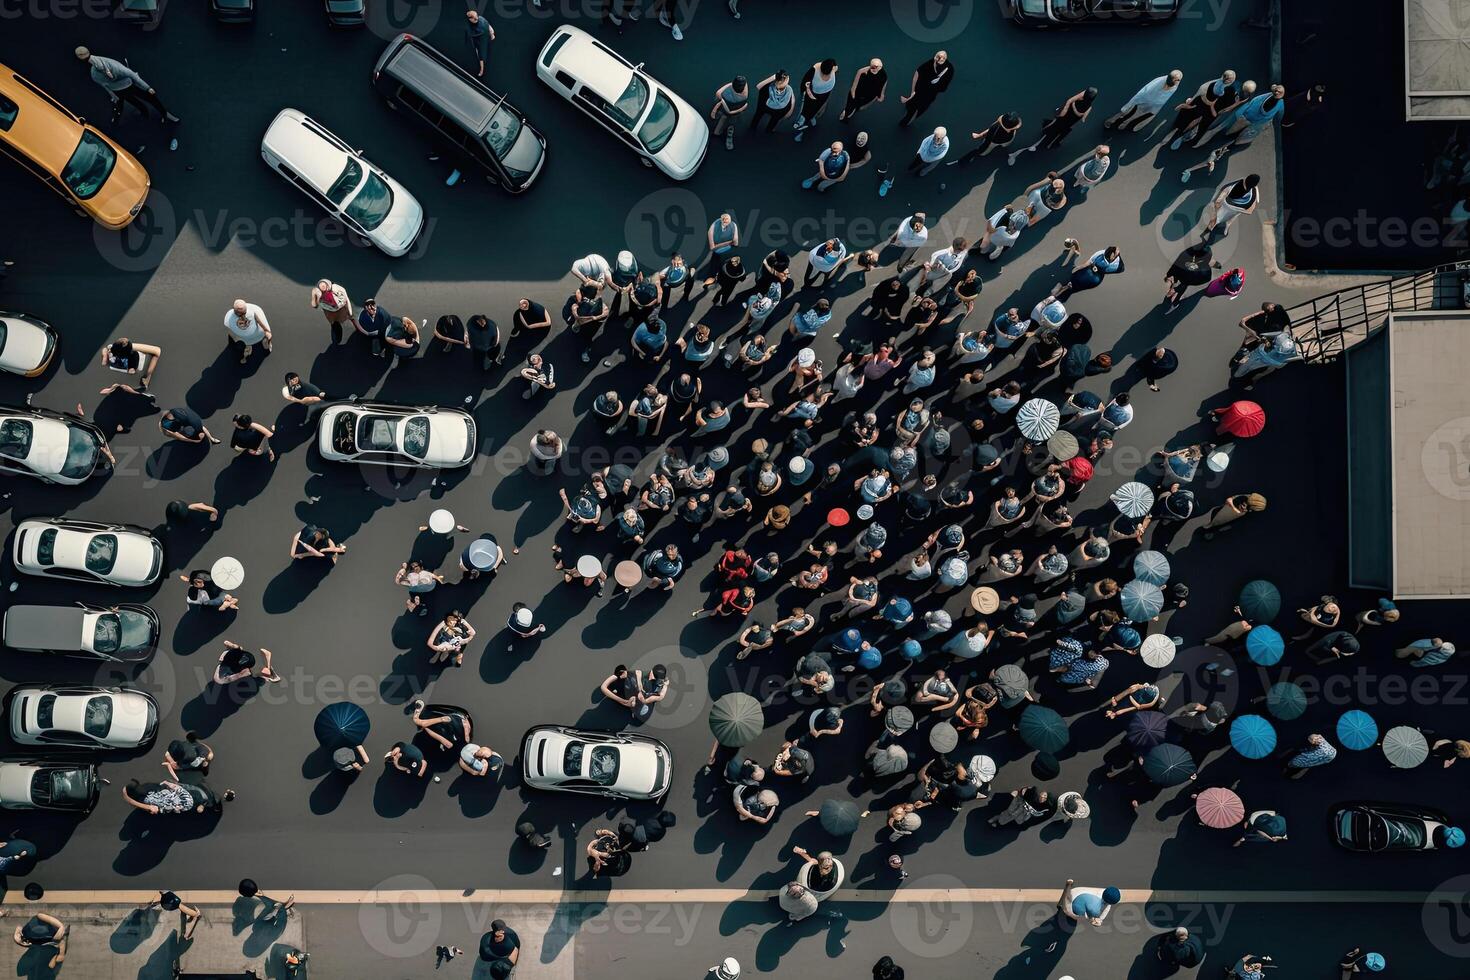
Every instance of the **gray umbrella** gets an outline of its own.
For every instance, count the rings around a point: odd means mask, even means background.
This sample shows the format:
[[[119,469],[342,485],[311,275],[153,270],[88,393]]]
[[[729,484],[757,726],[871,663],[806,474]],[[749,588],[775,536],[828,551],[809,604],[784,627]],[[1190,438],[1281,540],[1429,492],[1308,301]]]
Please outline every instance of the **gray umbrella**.
[[[731,747],[742,747],[759,736],[764,727],[763,714],[760,703],[752,696],[739,692],[732,692],[719,698],[711,708],[709,719],[710,728],[718,741],[723,745]]]
[[[845,800],[827,800],[822,803],[819,810],[819,820],[823,828],[829,833],[836,836],[848,836],[855,832],[859,824],[861,811],[855,803]]]
[[[876,752],[869,761],[869,765],[874,775],[881,776],[895,775],[903,772],[908,768],[909,760],[908,755],[902,746],[892,744]]]
[[[885,726],[893,735],[901,735],[913,728],[915,720],[911,709],[903,705],[896,705],[889,710],[885,717]]]
[[[942,754],[953,750],[958,744],[959,739],[957,731],[952,724],[946,721],[940,721],[933,726],[929,733],[929,744],[937,752]]]
[[[1005,698],[1012,699],[1023,697],[1029,691],[1029,679],[1025,672],[1018,666],[1014,664],[1006,664],[995,669],[992,680]]]
[[[487,571],[495,567],[500,554],[500,550],[497,543],[491,539],[481,538],[471,542],[466,551],[466,556],[471,567],[479,571]]]

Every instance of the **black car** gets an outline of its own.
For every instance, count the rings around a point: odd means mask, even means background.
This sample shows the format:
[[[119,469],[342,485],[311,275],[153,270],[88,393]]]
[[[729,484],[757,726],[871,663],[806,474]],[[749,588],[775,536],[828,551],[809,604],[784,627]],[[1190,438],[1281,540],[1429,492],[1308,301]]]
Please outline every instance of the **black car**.
[[[1331,832],[1335,843],[1347,850],[1365,853],[1420,851],[1461,847],[1465,840],[1464,832],[1451,824],[1451,819],[1446,813],[1433,808],[1410,804],[1363,801],[1354,801],[1337,805],[1330,813]]]
[[[255,14],[255,0],[210,0],[210,7],[216,18],[222,23],[236,24],[253,22]]]
[[[1095,24],[1152,24],[1173,20],[1180,12],[1183,0],[1006,0],[1011,19],[1023,26],[1042,28]]]
[[[357,27],[365,24],[366,12],[364,0],[324,0],[325,11],[329,24],[334,27]]]

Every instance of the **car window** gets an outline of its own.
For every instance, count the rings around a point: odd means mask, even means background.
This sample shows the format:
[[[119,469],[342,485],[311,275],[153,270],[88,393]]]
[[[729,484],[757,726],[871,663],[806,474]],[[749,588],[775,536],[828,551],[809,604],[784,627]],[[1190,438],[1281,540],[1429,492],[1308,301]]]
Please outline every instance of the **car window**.
[[[0,352],[4,352],[3,351],[8,335],[8,324],[4,319],[0,319]]]
[[[84,721],[84,731],[89,735],[97,739],[105,738],[109,733],[113,717],[113,702],[111,697],[103,695],[88,699],[85,710]]]
[[[591,779],[604,786],[612,785],[616,780],[619,769],[619,753],[616,748],[609,746],[597,746],[592,749],[589,775]]]
[[[334,421],[332,432],[332,445],[337,452],[344,454],[350,454],[356,452],[356,442],[354,436],[354,430],[356,418],[351,412],[342,412]]]
[[[105,575],[111,572],[116,562],[119,543],[117,536],[113,534],[96,534],[89,539],[84,562],[87,570],[99,575]]]
[[[49,729],[54,727],[54,712],[58,697],[53,694],[44,694],[38,699],[37,718],[37,725],[39,729]]]
[[[152,621],[142,613],[124,610],[117,614],[121,629],[121,635],[118,649],[124,652],[134,652],[144,650],[152,643]]]
[[[403,448],[405,452],[418,458],[422,458],[426,455],[429,443],[429,419],[425,416],[413,416],[406,421],[404,429],[404,443]]]
[[[42,772],[37,774],[39,781],[49,774],[47,799],[43,800],[37,792],[37,802],[48,802],[52,804],[84,804],[90,797],[90,788],[89,769],[79,768],[54,770],[48,774]]]
[[[543,54],[541,60],[542,65],[549,68],[552,64],[556,55],[569,39],[571,35],[566,33],[562,33],[549,45]]]
[[[383,178],[376,171],[369,170],[361,189],[345,208],[345,213],[366,230],[372,230],[381,225],[391,209],[393,202],[393,194],[391,189]]]
[[[677,121],[677,111],[674,104],[660,91],[655,97],[653,105],[647,118],[637,133],[639,139],[650,152],[658,152],[667,144],[674,131]]]
[[[647,84],[639,74],[635,73],[630,76],[629,84],[616,102],[608,106],[607,110],[611,117],[625,128],[631,130],[641,115],[647,102],[649,91]]]
[[[29,421],[21,419],[7,419],[0,423],[0,455],[16,459],[25,459],[29,453],[34,433],[33,425]]]
[[[18,115],[18,103],[0,94],[0,131],[9,131]]]
[[[562,768],[564,773],[575,776],[581,775],[583,763],[583,754],[586,747],[584,743],[573,741],[568,743],[564,755]]]
[[[97,195],[116,164],[116,153],[105,141],[90,131],[84,131],[79,143],[65,167],[61,176],[62,181],[78,199],[85,200]]]
[[[95,468],[99,451],[97,439],[90,430],[77,426],[69,427],[67,455],[60,472],[62,476],[71,479],[77,479],[90,475]]]
[[[327,197],[333,204],[341,206],[353,190],[362,182],[363,172],[363,167],[356,159],[349,157],[346,162],[344,169],[337,179],[327,191]]]
[[[54,564],[54,550],[59,531],[54,528],[47,528],[39,534],[37,546],[37,561],[39,565],[50,566]]]
[[[116,652],[120,646],[122,634],[122,625],[118,614],[107,613],[99,616],[95,623],[92,644],[94,651],[100,654],[111,654]]]
[[[522,127],[522,122],[516,114],[502,105],[491,118],[483,140],[497,159],[503,158],[515,141]]]
[[[388,452],[397,450],[396,427],[397,420],[384,416],[362,416],[356,443],[365,451]]]

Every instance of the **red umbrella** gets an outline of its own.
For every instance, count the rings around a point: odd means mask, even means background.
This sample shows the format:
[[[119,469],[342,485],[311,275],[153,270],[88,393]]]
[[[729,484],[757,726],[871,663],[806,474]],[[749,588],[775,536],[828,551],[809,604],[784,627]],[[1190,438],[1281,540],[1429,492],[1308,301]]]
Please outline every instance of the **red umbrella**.
[[[1094,474],[1094,468],[1091,461],[1081,456],[1075,456],[1064,463],[1067,472],[1066,477],[1067,481],[1076,486],[1081,486],[1091,479]]]
[[[1266,416],[1263,408],[1256,403],[1249,401],[1236,401],[1217,414],[1218,421],[1217,434],[1227,434],[1241,438],[1248,438],[1259,434],[1265,427]]]
[[[1213,787],[1205,790],[1196,797],[1195,808],[1200,820],[1205,826],[1216,829],[1225,829],[1238,825],[1243,821],[1245,813],[1243,802],[1235,792],[1223,787]]]
[[[848,524],[850,520],[850,515],[844,508],[832,508],[827,516],[827,521],[830,526],[835,527],[842,527]]]

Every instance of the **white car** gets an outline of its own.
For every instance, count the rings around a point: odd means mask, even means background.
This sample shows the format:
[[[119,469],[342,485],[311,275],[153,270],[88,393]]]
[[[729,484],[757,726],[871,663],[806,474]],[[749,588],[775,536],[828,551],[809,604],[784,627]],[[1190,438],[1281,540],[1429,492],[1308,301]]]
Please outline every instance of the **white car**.
[[[423,207],[402,185],[378,169],[334,134],[299,110],[287,108],[279,112],[261,140],[261,155],[266,164],[348,227],[390,256],[401,257],[411,249],[424,225]]]
[[[58,336],[56,331],[47,323],[25,314],[0,311],[0,370],[28,377],[34,377],[43,373],[49,365],[57,348]]]
[[[534,789],[582,793],[622,799],[659,800],[667,793],[672,781],[672,757],[667,747],[657,739],[636,733],[605,733],[555,726],[536,726],[524,738],[521,761],[525,782]]]
[[[475,456],[477,449],[476,425],[472,416],[461,410],[430,406],[418,407],[363,402],[333,405],[319,415],[318,448],[324,458],[335,461],[441,469],[466,466]]]
[[[158,729],[158,709],[152,696],[142,691],[119,688],[26,685],[14,689],[5,700],[9,717],[9,732],[13,740],[22,745],[75,747],[99,749],[128,749],[145,748],[152,744]]]
[[[63,763],[21,759],[0,759],[0,808],[15,810],[43,809],[85,814],[95,808],[103,781],[96,763]]]
[[[555,30],[537,58],[536,75],[559,95],[583,111],[644,159],[646,165],[655,166],[676,181],[691,178],[703,161],[709,144],[709,129],[702,113],[642,71],[643,64],[633,65],[598,40],[575,26],[563,25]]]
[[[0,472],[34,477],[49,483],[76,485],[83,483],[93,475],[102,456],[105,436],[94,423],[78,415],[31,407],[0,406]]]
[[[32,575],[128,587],[143,587],[157,582],[163,568],[164,558],[161,544],[148,530],[131,525],[98,523],[54,518],[24,520],[16,528],[12,553],[13,563],[18,571]]]
[[[156,612],[146,605],[123,603],[107,607],[77,602],[72,605],[13,605],[5,611],[0,636],[5,648],[20,651],[58,654],[121,663],[145,663],[155,651],[160,632],[160,623]]]

